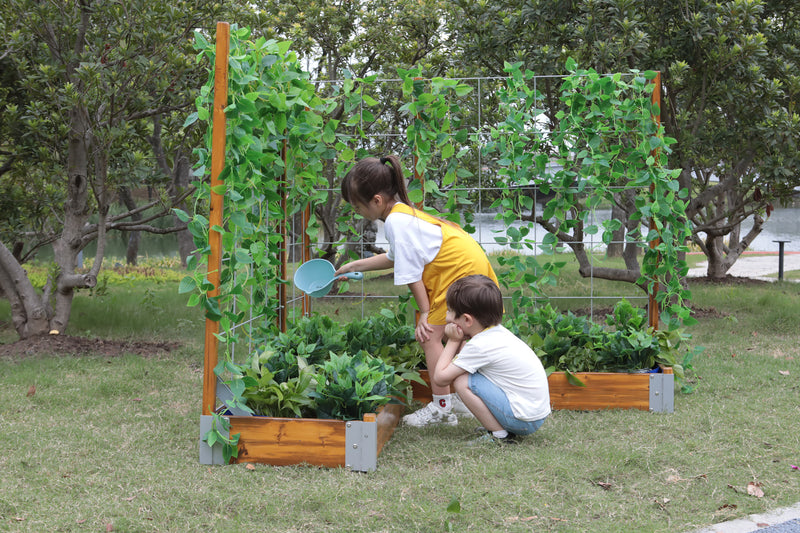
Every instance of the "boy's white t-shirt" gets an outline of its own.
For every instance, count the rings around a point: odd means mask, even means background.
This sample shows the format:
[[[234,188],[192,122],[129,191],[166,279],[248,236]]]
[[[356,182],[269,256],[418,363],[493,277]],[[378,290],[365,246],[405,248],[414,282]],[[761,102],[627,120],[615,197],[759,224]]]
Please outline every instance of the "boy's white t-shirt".
[[[394,285],[402,285],[416,282],[421,280],[425,265],[433,261],[441,248],[443,240],[442,231],[440,227],[425,221],[418,217],[404,213],[392,212],[387,217],[384,224],[384,232],[389,244],[388,258],[394,262]]]
[[[501,324],[486,329],[466,342],[457,357],[453,360],[454,364],[470,373],[479,372],[505,392],[515,417],[521,420],[530,421],[542,419],[551,413],[548,381],[543,365],[531,348]]]

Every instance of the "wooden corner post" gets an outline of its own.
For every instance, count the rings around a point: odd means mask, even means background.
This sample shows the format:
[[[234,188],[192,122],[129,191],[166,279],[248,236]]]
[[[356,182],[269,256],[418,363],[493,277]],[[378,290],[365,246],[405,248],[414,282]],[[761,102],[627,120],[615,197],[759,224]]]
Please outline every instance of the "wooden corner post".
[[[221,183],[219,177],[224,167],[225,161],[226,124],[224,110],[227,105],[228,81],[228,62],[230,35],[230,25],[226,22],[217,22],[214,94],[212,120],[212,145],[210,185],[209,243],[210,251],[208,262],[207,279],[214,287],[206,294],[210,298],[219,296],[221,260],[221,234],[213,228],[222,226],[223,196],[215,192],[214,188]],[[219,323],[207,318],[205,324],[204,353],[204,367],[202,409],[202,415],[211,415],[216,407],[216,377],[214,373],[218,358],[218,340],[216,335],[219,331]]]
[[[658,283],[656,282],[649,294],[648,317],[649,326],[656,330],[658,329],[659,321],[659,309],[656,297],[659,289]],[[660,126],[661,86],[661,75],[658,71],[653,81],[653,92],[651,98],[652,105],[658,107],[658,113],[651,115],[657,126]],[[650,249],[657,247],[659,243],[659,238],[649,242]],[[651,217],[649,227],[651,230],[656,228],[655,220]],[[652,183],[650,189],[650,195],[654,194],[655,188]]]

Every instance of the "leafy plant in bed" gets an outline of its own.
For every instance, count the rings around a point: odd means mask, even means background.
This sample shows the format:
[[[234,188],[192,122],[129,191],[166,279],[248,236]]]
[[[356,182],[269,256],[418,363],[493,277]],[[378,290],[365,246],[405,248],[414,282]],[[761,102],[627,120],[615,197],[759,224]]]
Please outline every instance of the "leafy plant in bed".
[[[574,374],[578,372],[627,372],[657,369],[659,365],[671,367],[684,393],[692,390],[686,381],[686,370],[691,370],[691,362],[695,354],[702,351],[701,347],[689,348],[690,336],[680,329],[661,331],[649,327],[645,310],[634,307],[629,301],[622,299],[616,304],[611,314],[606,316],[604,326],[571,312],[561,313],[554,309],[549,303],[524,316],[512,320],[509,326],[529,344],[538,354],[549,374],[555,371],[564,371],[571,384],[582,386],[581,382]]]
[[[401,323],[391,311],[385,310],[376,316],[341,325],[326,316],[304,317],[296,321],[284,332],[278,332],[240,364],[230,360],[221,361],[214,370],[231,390],[232,398],[226,401],[226,408],[240,410],[257,416],[356,420],[390,402],[397,403],[405,400],[405,391],[409,381],[422,382],[416,369],[423,356],[414,339],[414,328]],[[237,439],[224,437],[229,427],[221,413],[216,413],[212,428],[203,438],[210,444],[221,441],[226,462],[237,455]]]

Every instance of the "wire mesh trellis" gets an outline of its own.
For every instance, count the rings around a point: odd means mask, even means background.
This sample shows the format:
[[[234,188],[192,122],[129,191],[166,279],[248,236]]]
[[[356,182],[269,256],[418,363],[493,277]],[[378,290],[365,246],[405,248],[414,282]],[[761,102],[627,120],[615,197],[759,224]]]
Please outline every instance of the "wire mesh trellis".
[[[219,179],[222,163],[225,159],[225,99],[217,100],[220,78],[216,76],[214,93],[214,121],[216,126],[218,116],[222,117],[223,129],[213,128],[214,144],[218,146],[217,138],[222,136],[222,150],[211,158],[211,185],[208,190],[211,201],[211,215],[207,223],[210,253],[207,281],[197,286],[214,286],[216,291],[222,285],[227,291],[218,298],[209,290],[207,298],[199,297],[208,310],[220,317],[218,327],[206,329],[206,368],[214,368],[216,360],[217,340],[222,341],[229,356],[233,357],[236,346],[245,341],[247,354],[265,340],[265,335],[274,334],[273,321],[277,315],[279,328],[284,329],[287,318],[309,313],[317,304],[291,286],[291,266],[319,254],[335,256],[348,246],[358,255],[368,252],[369,242],[351,236],[352,232],[338,230],[339,225],[349,226],[347,207],[340,214],[341,202],[338,196],[338,182],[354,160],[371,153],[396,153],[401,157],[411,179],[410,187],[426,205],[461,223],[472,231],[477,241],[500,261],[505,254],[531,256],[550,256],[549,261],[558,254],[571,247],[574,252],[588,248],[590,252],[601,252],[602,247],[616,242],[607,238],[610,233],[606,227],[602,239],[596,238],[598,221],[609,214],[600,213],[600,204],[593,200],[579,218],[577,212],[559,214],[559,221],[567,227],[576,228],[580,225],[580,239],[575,242],[561,234],[555,240],[545,228],[553,214],[547,195],[551,192],[548,183],[564,173],[556,166],[574,164],[579,168],[581,155],[574,138],[567,140],[566,150],[549,152],[546,148],[534,157],[520,157],[526,162],[516,169],[490,148],[492,144],[515,138],[516,133],[512,115],[521,110],[529,113],[522,120],[523,136],[532,143],[524,148],[530,152],[547,145],[546,141],[564,133],[542,127],[553,122],[555,109],[542,104],[540,109],[534,101],[534,113],[525,108],[527,98],[526,87],[519,102],[510,91],[503,94],[504,84],[509,84],[510,78],[475,78],[452,80],[435,79],[427,80],[420,79],[380,80],[362,84],[358,90],[373,93],[369,98],[361,98],[354,113],[347,118],[344,129],[351,133],[336,131],[325,156],[320,154],[317,162],[311,160],[305,152],[305,163],[319,170],[318,162],[328,160],[329,186],[310,192],[296,183],[302,173],[292,166],[296,163],[284,139],[281,151],[283,178],[278,177],[271,167],[267,173],[264,168],[246,166],[242,175],[242,167],[252,161],[243,154],[251,149],[240,141],[245,138],[258,145],[259,149],[270,149],[274,158],[276,145],[274,139],[279,138],[282,133],[273,131],[269,147],[243,130],[235,115],[232,122],[237,150],[232,166],[240,165],[229,174],[237,178],[221,184]],[[579,293],[565,295],[537,293],[526,301],[533,305],[542,300],[577,300],[593,314],[602,300],[635,299],[649,298],[653,304],[652,295],[644,296],[629,283],[622,286],[627,289],[602,293],[596,290],[597,279],[592,275],[597,255],[588,253],[588,273],[583,271],[589,284],[575,283]],[[374,301],[381,305],[398,301],[398,294],[372,294],[367,292],[367,282],[357,286],[359,290],[330,295],[325,299],[340,302],[346,305],[360,305],[360,313],[362,317],[374,311]],[[436,134],[436,143],[426,154],[423,148],[424,137],[412,137],[411,132],[417,136],[421,114],[432,110],[433,118],[428,117],[428,126],[439,119],[441,128]],[[653,107],[649,98],[640,100],[640,109],[628,110],[631,115],[646,116],[650,126],[641,126],[650,143],[658,133],[652,129]],[[265,173],[270,179],[259,182],[277,184],[277,190],[260,192],[247,188],[248,179],[246,175],[249,170]],[[240,212],[228,213],[224,223],[230,231],[222,228],[221,203],[215,205],[215,199],[224,189],[227,201],[236,206],[248,205],[252,212],[247,214]],[[572,172],[571,177],[576,183],[566,185],[567,194],[589,195],[592,189],[585,184],[593,181],[578,172]],[[537,83],[547,85],[559,77],[534,77],[524,82],[533,86],[530,93],[539,98]],[[327,87],[329,93],[344,93],[348,80],[320,83],[320,87]],[[433,102],[430,108],[412,108],[407,105],[407,100],[424,97]],[[213,397],[213,375],[204,378],[204,410],[207,398]],[[531,209],[528,217],[507,216],[516,212],[518,198],[520,206]],[[248,272],[242,268],[257,262],[256,257],[260,252],[269,258],[265,261],[258,261],[259,269],[253,268]],[[301,110],[293,114],[293,119],[317,121],[318,117],[310,117]],[[381,114],[368,109],[377,106],[403,111]],[[332,208],[329,220],[324,220],[325,214],[320,212],[320,207],[325,202]],[[610,126],[604,124],[603,136],[616,131],[616,116]],[[225,235],[223,242],[212,243],[212,236],[218,239],[219,233],[215,228],[221,228]],[[628,236],[618,242],[626,246],[631,245],[630,233],[632,228],[628,227]],[[277,261],[272,261],[276,242],[281,243]],[[302,191],[308,198],[295,195],[290,199],[288,191]],[[378,226],[373,243],[383,244]],[[237,283],[236,278],[246,272],[246,283]],[[499,276],[519,274],[507,268],[505,273],[498,271]],[[330,159],[333,145],[337,151],[342,151],[337,157]],[[237,82],[241,87],[244,78],[250,77],[257,82],[258,77],[246,75]],[[270,227],[278,237],[270,233],[263,233],[263,227]],[[239,238],[249,239],[247,246],[240,246]],[[251,235],[260,235],[264,242],[255,242]],[[516,199],[510,204],[504,203],[507,195]],[[259,225],[254,231],[248,215]],[[584,234],[585,224],[596,229]],[[536,218],[537,209],[541,211],[545,204],[543,216]],[[254,105],[240,99],[241,104],[245,107]],[[443,87],[456,89],[449,92],[445,90],[437,93]],[[613,197],[606,186],[606,199]],[[241,202],[243,193],[246,197],[251,203]],[[274,205],[276,196],[280,198],[280,206]],[[276,283],[273,268],[279,269]],[[268,275],[259,270],[266,268],[270,271]],[[627,118],[621,117],[618,122],[624,123]],[[215,72],[220,63],[218,54]],[[587,144],[591,146],[595,139],[590,139]],[[641,188],[636,194],[647,193]],[[220,259],[226,267],[218,266]],[[626,131],[624,127],[620,131],[620,136]],[[248,225],[250,232],[242,231]],[[397,88],[398,83],[402,83],[402,89]],[[639,237],[637,244],[644,244]],[[575,134],[568,132],[565,138]],[[526,166],[537,169],[532,172]],[[333,226],[337,231],[328,231]],[[218,278],[221,271],[224,279]],[[504,181],[510,177],[515,181]],[[625,190],[632,190],[626,185]],[[431,88],[427,93],[426,86]]]
[[[198,196],[202,200],[210,198],[210,215],[207,221],[198,213],[190,223],[194,237],[202,242],[202,229],[208,237],[208,278],[199,280],[199,276],[182,280],[181,289],[207,291],[206,294],[193,294],[194,300],[203,304],[207,312],[203,391],[203,418],[213,413],[219,398],[216,394],[217,377],[231,369],[228,358],[234,359],[237,344],[247,356],[275,334],[275,316],[280,330],[288,319],[312,311],[312,301],[291,286],[291,266],[321,253],[338,253],[348,244],[361,254],[368,252],[368,243],[362,239],[352,239],[347,231],[327,234],[320,223],[319,204],[330,200],[338,210],[340,206],[336,184],[353,160],[369,153],[398,152],[413,177],[412,190],[429,192],[427,204],[448,215],[454,212],[465,226],[472,228],[476,239],[499,259],[505,254],[554,255],[572,244],[578,250],[585,245],[594,252],[615,241],[606,238],[596,239],[597,231],[587,231],[587,236],[574,243],[560,235],[557,240],[562,248],[556,247],[542,221],[548,221],[547,210],[538,221],[506,215],[505,206],[512,205],[511,214],[515,213],[516,203],[504,204],[506,194],[530,199],[519,204],[541,210],[544,203],[548,210],[552,204],[540,195],[547,195],[548,166],[555,179],[561,171],[552,165],[571,158],[577,147],[571,146],[560,157],[544,152],[545,165],[537,155],[533,163],[539,170],[538,179],[517,180],[512,188],[504,186],[503,179],[514,173],[488,148],[496,131],[505,136],[504,131],[492,129],[502,121],[492,111],[498,84],[506,78],[477,78],[457,81],[474,84],[475,90],[451,93],[456,98],[475,98],[475,106],[444,106],[449,112],[468,107],[474,111],[475,122],[459,121],[455,129],[447,134],[456,140],[460,165],[471,169],[467,176],[455,173],[458,179],[446,180],[452,170],[451,161],[454,148],[445,141],[439,157],[419,152],[408,134],[415,119],[414,113],[390,116],[396,120],[382,123],[369,117],[363,106],[351,126],[366,133],[346,139],[336,131],[337,151],[341,144],[351,151],[350,158],[338,157],[344,164],[338,165],[328,187],[314,190],[296,183],[300,172],[290,170],[298,159],[317,169],[318,161],[310,160],[307,153],[301,154],[294,161],[284,137],[281,164],[275,164],[276,139],[289,135],[289,128],[263,127],[260,132],[270,138],[269,155],[251,149],[251,143],[260,150],[267,147],[254,133],[262,124],[244,124],[237,115],[241,109],[255,110],[255,103],[234,99],[230,103],[225,96],[226,76],[219,71],[227,62],[227,38],[218,40],[215,70],[213,144],[210,179]],[[631,291],[612,291],[611,295],[596,291],[593,267],[596,256],[589,253],[588,286],[577,283],[579,294],[563,296],[547,294],[531,299],[532,305],[541,300],[578,300],[593,313],[603,299],[643,299],[630,283],[623,286]],[[361,283],[356,294],[333,294],[325,299],[359,306],[362,317],[372,312],[371,300],[382,304],[398,300],[397,295],[367,293],[367,283]],[[242,67],[243,62],[231,62],[240,77],[232,83],[246,100],[249,95],[262,95],[255,91],[248,93],[249,83],[261,80]],[[580,221],[591,226],[601,218],[599,203],[593,202]],[[533,127],[539,122],[532,116],[530,133],[539,140],[555,133]],[[222,216],[223,194],[229,206],[248,207]],[[304,118],[314,121],[319,117],[306,117],[303,110],[295,108],[291,117],[301,123]],[[576,228],[578,219],[560,216],[555,218],[569,227]],[[225,136],[226,110],[230,115],[234,138]],[[218,341],[224,343],[227,358],[218,364]],[[647,115],[652,124],[652,106],[643,107],[632,114]],[[382,80],[372,89],[380,93],[382,84],[396,83],[400,80]],[[650,145],[659,133],[647,128],[646,136]],[[416,80],[412,85],[435,84],[442,80]],[[654,173],[652,183],[664,184],[663,175]],[[266,179],[250,181],[250,171],[261,174]],[[577,178],[575,189],[589,195],[581,181]],[[225,141],[231,140],[236,149],[226,154]],[[530,80],[534,87],[542,79],[546,82],[557,77],[537,78]],[[263,440],[262,426],[269,425],[259,423],[258,439]],[[516,103],[506,99],[505,104],[513,111]],[[277,54],[268,61],[253,61],[259,65],[270,64]],[[273,170],[277,167],[284,169],[282,178]],[[512,309],[518,309],[518,303],[512,295]],[[223,163],[228,174],[220,180]],[[200,424],[211,423],[211,434],[214,422],[205,418]],[[278,445],[284,432],[282,424],[277,440]],[[647,195],[647,190],[640,188],[635,194]],[[269,72],[277,75],[272,81],[282,81],[279,73]],[[201,153],[201,167],[208,160]],[[627,238],[618,242],[627,245],[632,243]],[[276,254],[275,242],[283,243]],[[272,85],[262,82],[258,90]],[[274,233],[264,233],[264,228],[272,228]],[[243,438],[246,443],[256,432]],[[236,281],[240,274],[244,279],[242,283]],[[225,431],[234,429],[232,425],[226,425]],[[226,155],[235,160],[229,165]],[[420,161],[425,172],[420,175]],[[307,184],[318,184],[312,178]],[[219,433],[224,440],[230,436]],[[255,182],[262,187],[250,187]],[[434,194],[444,190],[449,194]],[[374,241],[379,242],[379,230]],[[636,244],[645,245],[641,238]],[[259,268],[247,267],[258,263]],[[507,269],[506,275],[516,274]],[[348,218],[346,206],[343,217]],[[208,327],[216,319],[215,327]],[[326,150],[326,159],[332,150]],[[341,216],[333,222],[343,221]],[[276,283],[275,271],[279,271]]]
[[[462,122],[459,126],[470,130],[468,150],[475,151],[471,163],[474,167],[473,177],[469,183],[451,185],[448,190],[467,194],[474,199],[474,204],[465,207],[461,219],[490,256],[508,253],[523,253],[541,256],[553,255],[552,251],[543,251],[540,245],[547,231],[535,222],[518,220],[510,225],[498,219],[498,211],[492,209],[493,199],[505,189],[496,185],[496,170],[489,161],[484,160],[482,146],[489,133],[490,125],[485,121],[497,119],[497,114],[485,112],[484,107],[495,98],[492,91],[507,78],[488,77],[484,78],[463,78],[456,81],[474,87],[467,96],[453,98],[463,101],[459,107],[473,109],[474,122]],[[598,292],[592,270],[597,258],[610,244],[629,245],[629,239],[604,241],[595,233],[590,233],[580,242],[594,253],[589,254],[590,272],[587,278],[588,286],[583,294],[571,295],[535,295],[533,301],[553,301],[578,302],[581,308],[593,317],[598,310],[607,308],[609,303],[625,298],[629,300],[646,301],[651,297],[629,283],[618,284],[616,293]],[[358,142],[365,152],[378,155],[389,152],[398,152],[406,170],[414,168],[414,152],[405,142],[403,127],[408,125],[408,120],[391,124],[389,130],[371,131],[373,126],[364,122],[363,113],[359,113],[359,128],[367,132]],[[382,247],[389,246],[383,237],[381,222],[377,222],[374,242],[361,239],[354,240],[352,235],[328,240],[320,233],[315,234],[313,242],[306,242],[302,247],[307,259],[319,254],[320,250],[347,247],[356,250],[359,256],[372,253],[369,248],[375,245]],[[351,282],[346,294],[330,294],[327,298],[359,305],[362,318],[369,313],[370,301],[397,299],[396,295],[370,294],[368,280],[355,285]],[[311,312],[314,304],[292,286],[286,302],[291,317]],[[526,228],[529,232],[524,247],[503,242],[509,227]],[[588,225],[598,225],[611,217],[611,206],[591,208],[586,221]],[[529,190],[535,209],[541,211],[549,196],[543,194],[537,185],[531,182]],[[291,235],[307,235],[307,227],[298,226],[299,219],[293,217]],[[544,129],[544,121],[536,124],[537,134],[547,136],[553,133]],[[569,247],[577,241],[562,241],[558,251],[569,253]],[[386,85],[403,83],[403,79],[382,79],[375,82]],[[556,80],[557,76],[533,77],[533,91],[541,79]],[[323,189],[329,196],[338,197],[338,188]],[[343,82],[327,81],[320,84],[331,85]],[[299,253],[292,253],[295,259]],[[415,180],[411,174],[409,180]]]

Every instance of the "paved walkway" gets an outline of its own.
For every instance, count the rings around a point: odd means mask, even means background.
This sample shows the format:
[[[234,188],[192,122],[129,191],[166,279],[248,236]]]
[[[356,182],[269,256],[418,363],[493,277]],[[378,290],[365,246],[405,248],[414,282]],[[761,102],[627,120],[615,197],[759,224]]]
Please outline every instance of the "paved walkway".
[[[717,524],[698,530],[692,533],[747,533],[757,531],[761,533],[800,533],[800,503],[790,507],[774,510],[768,513],[751,515],[743,518]],[[746,277],[771,281],[777,281],[777,277],[766,277],[770,274],[777,274],[779,270],[779,259],[777,254],[756,256],[746,255],[740,257],[727,274],[739,277]],[[785,253],[784,258],[784,272],[795,270],[800,270],[800,253]],[[688,276],[702,277],[706,275],[707,262],[703,262],[689,271]]]
[[[744,277],[767,280],[768,281],[777,281],[777,277],[766,277],[772,274],[777,274],[779,271],[779,258],[777,252],[770,255],[743,255],[737,260],[728,272],[729,275],[737,277]],[[794,252],[786,252],[784,255],[784,273],[795,270],[800,270],[800,253]],[[696,267],[689,270],[688,277],[702,277],[707,275],[707,261],[700,263]]]
[[[755,531],[762,533],[800,533],[800,503],[793,506],[761,514],[756,514],[743,518],[713,525],[692,533],[747,533]]]

